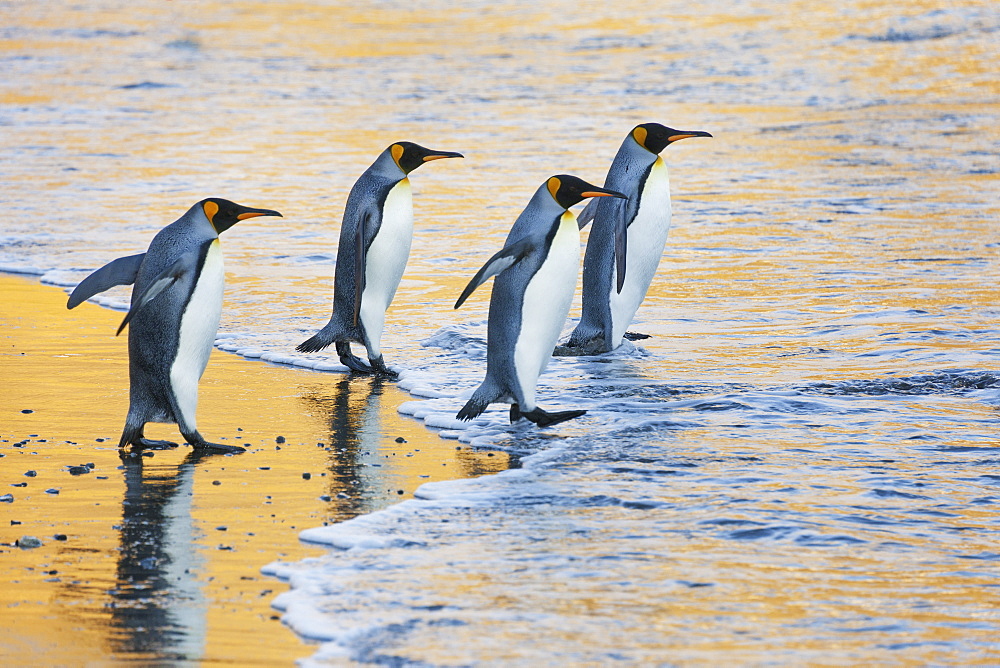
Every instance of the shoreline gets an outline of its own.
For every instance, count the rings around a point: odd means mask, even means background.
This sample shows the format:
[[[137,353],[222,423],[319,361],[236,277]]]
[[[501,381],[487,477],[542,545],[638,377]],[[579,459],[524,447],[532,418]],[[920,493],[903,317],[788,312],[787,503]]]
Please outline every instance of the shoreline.
[[[518,464],[507,453],[476,450],[440,438],[420,421],[397,413],[397,406],[414,398],[390,383],[247,359],[215,349],[200,385],[199,428],[208,439],[244,445],[246,454],[198,457],[187,445],[122,462],[115,448],[128,403],[126,338],[113,336],[122,314],[87,302],[68,312],[63,290],[39,283],[37,276],[0,273],[2,344],[0,370],[5,387],[0,434],[0,496],[11,493],[13,500],[0,506],[9,521],[0,521],[0,606],[4,619],[0,639],[13,663],[72,663],[113,659],[227,661],[243,664],[289,663],[312,653],[308,644],[282,625],[270,602],[288,585],[259,572],[263,565],[321,554],[325,548],[300,542],[299,531],[361,515],[410,497],[420,483],[495,473]],[[150,425],[147,436],[182,441],[174,425]],[[42,546],[29,549],[14,546],[24,535],[40,538]]]

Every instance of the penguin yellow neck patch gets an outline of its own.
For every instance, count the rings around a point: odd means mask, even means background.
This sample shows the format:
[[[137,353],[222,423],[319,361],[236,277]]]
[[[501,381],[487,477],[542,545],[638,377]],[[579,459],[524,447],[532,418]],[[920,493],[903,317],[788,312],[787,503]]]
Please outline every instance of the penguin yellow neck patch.
[[[212,201],[206,201],[203,205],[203,210],[210,223],[214,224],[214,216],[219,212],[219,205]]]
[[[550,177],[547,183],[547,188],[551,196],[558,201],[557,194],[561,186],[561,182],[559,178],[555,177]]]

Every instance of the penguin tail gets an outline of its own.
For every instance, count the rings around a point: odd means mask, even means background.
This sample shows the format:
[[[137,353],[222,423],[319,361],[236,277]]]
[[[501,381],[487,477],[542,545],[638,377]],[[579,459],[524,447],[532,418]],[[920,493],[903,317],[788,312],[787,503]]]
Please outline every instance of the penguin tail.
[[[522,412],[514,405],[511,406],[511,421],[512,423],[521,416],[540,427],[545,427],[556,424],[584,415],[587,410],[573,410],[550,413],[538,407],[530,411]]]
[[[490,404],[497,401],[501,397],[501,393],[488,374],[483,382],[477,389],[469,400],[456,416],[458,420],[469,421],[483,413]]]
[[[297,346],[296,350],[303,353],[316,352],[323,350],[339,339],[334,333],[326,328],[324,328],[308,339]]]
[[[475,395],[474,395],[457,414],[457,419],[464,421],[468,421],[478,416],[485,411],[489,404],[489,402],[479,400]]]

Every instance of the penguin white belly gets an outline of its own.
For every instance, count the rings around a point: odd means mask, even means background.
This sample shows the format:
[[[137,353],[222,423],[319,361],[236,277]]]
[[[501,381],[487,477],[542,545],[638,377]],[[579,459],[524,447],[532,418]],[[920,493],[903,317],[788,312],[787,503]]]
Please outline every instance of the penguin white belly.
[[[566,320],[570,308],[579,270],[580,237],[575,215],[567,211],[562,216],[559,227],[543,263],[529,281],[524,293],[521,317],[521,326],[514,350],[515,371],[524,401],[521,410],[530,411],[535,408],[535,393],[538,376],[545,370]]]
[[[614,277],[609,298],[612,321],[612,340],[615,346],[619,345],[638,308],[644,299],[662,256],[671,220],[671,207],[668,171],[662,159],[658,157],[652,167],[640,197],[640,207],[627,233],[626,276],[621,294],[615,291]],[[612,270],[612,277],[616,276],[617,268]]]
[[[404,178],[389,191],[383,206],[381,225],[366,254],[365,285],[362,295],[359,315],[371,344],[371,353],[376,356],[380,354],[379,342],[384,324],[385,312],[391,303],[402,276],[407,262],[412,240],[413,226],[412,200],[410,182]]]
[[[224,287],[224,267],[219,241],[215,240],[210,246],[190,298],[181,315],[179,326],[179,339],[177,353],[170,370],[171,387],[181,414],[176,416],[186,429],[196,429],[196,410],[198,395],[198,383],[206,367],[215,339],[220,321]]]

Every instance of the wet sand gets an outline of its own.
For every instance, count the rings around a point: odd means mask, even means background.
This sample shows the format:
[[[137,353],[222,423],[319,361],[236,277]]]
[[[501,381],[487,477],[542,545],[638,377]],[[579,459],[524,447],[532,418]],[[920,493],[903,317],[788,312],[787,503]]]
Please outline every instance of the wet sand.
[[[441,438],[395,410],[411,397],[391,384],[247,360],[215,350],[200,386],[199,429],[209,439],[246,446],[245,455],[197,457],[187,445],[123,461],[116,446],[127,408],[127,356],[125,336],[113,336],[123,314],[87,303],[67,312],[65,291],[23,277],[0,274],[0,382],[0,498],[9,493],[14,501],[0,503],[0,646],[8,665],[52,665],[124,660],[149,662],[184,660],[225,661],[240,665],[281,665],[312,654],[312,650],[282,624],[269,602],[287,586],[260,573],[260,567],[277,559],[294,560],[323,552],[297,540],[299,530],[346,519],[409,497],[426,481],[481,475],[514,465],[506,453],[474,451]],[[173,425],[149,425],[146,436],[183,441]],[[39,538],[41,547],[24,548],[14,545],[26,535]]]

